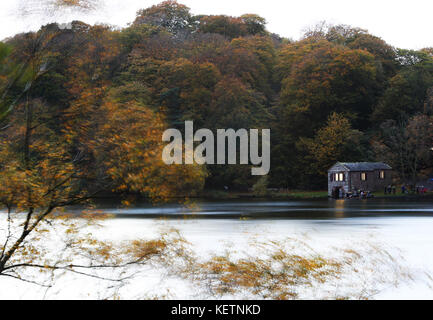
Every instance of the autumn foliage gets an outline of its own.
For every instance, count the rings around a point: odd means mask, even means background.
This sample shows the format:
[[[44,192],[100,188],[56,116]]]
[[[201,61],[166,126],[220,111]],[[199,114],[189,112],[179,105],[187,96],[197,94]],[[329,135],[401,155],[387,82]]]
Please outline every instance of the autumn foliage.
[[[127,206],[138,196],[150,201],[184,200],[206,189],[251,190],[265,196],[269,188],[322,189],[326,184],[326,170],[337,161],[386,161],[394,167],[401,183],[414,183],[433,174],[432,134],[433,130],[433,50],[428,48],[417,51],[395,48],[365,30],[344,25],[332,26],[321,24],[307,31],[301,40],[295,41],[270,33],[263,18],[252,13],[236,17],[221,15],[193,15],[188,7],[175,1],[166,1],[139,11],[133,23],[121,30],[101,24],[92,26],[79,21],[64,25],[54,23],[43,26],[38,31],[19,34],[0,43],[0,204],[5,211],[6,225],[4,240],[0,248],[0,275],[17,276],[17,261],[38,269],[77,271],[65,262],[59,267],[52,261],[40,261],[43,253],[32,239],[37,239],[51,219],[61,216],[62,209],[79,204],[88,204],[98,196],[116,196]],[[259,180],[251,175],[247,166],[167,166],[162,161],[162,133],[168,128],[182,129],[185,120],[193,121],[197,127],[215,130],[223,128],[270,128],[272,132],[272,162],[270,176]],[[270,292],[266,297],[286,299],[297,294],[285,288],[295,281],[321,281],[325,266],[338,274],[340,263],[316,257],[305,258],[281,252],[265,259],[233,261],[226,257],[217,257],[201,265],[204,279],[211,280],[210,288],[219,292],[241,287],[256,293],[264,289]],[[137,262],[165,253],[169,243],[162,240],[132,243],[122,254]],[[70,241],[81,249],[86,248],[104,264],[113,256],[111,246],[88,239]],[[55,0],[55,9],[73,8],[94,10],[98,1]],[[65,234],[76,234],[75,221],[67,220]],[[272,270],[273,264],[280,265],[283,271]]]
[[[166,194],[189,193],[206,183],[206,187],[214,189],[229,188],[243,190],[251,188],[258,181],[244,174],[249,168],[216,167],[179,169],[163,168],[143,155],[134,154],[131,150],[149,150],[143,153],[153,157],[158,154],[157,137],[165,127],[181,128],[184,120],[193,120],[196,126],[215,130],[219,128],[272,128],[272,166],[268,184],[273,187],[321,189],[326,182],[322,177],[330,163],[337,161],[394,161],[376,154],[377,144],[384,139],[380,126],[390,120],[403,124],[416,115],[431,116],[432,54],[429,48],[417,51],[395,48],[363,29],[342,25],[319,24],[309,29],[299,41],[282,38],[267,31],[265,19],[253,13],[235,17],[220,15],[193,15],[188,7],[175,1],[165,1],[138,11],[133,24],[120,30],[102,25],[91,26],[75,20],[65,27],[53,23],[36,32],[18,35],[1,44],[0,51],[0,119],[16,118],[25,101],[38,104],[50,124],[46,126],[61,140],[67,154],[80,153],[80,170],[87,170],[87,182],[80,184],[88,188],[92,182],[106,186],[105,190],[124,193],[149,192],[158,198],[155,188]],[[174,170],[182,176],[189,174],[193,177],[186,187],[176,187],[169,192],[164,186],[156,187],[155,173]],[[146,169],[152,177],[147,187],[136,179],[145,175],[139,168],[125,168],[125,163],[134,161],[144,163],[156,169]],[[431,172],[431,156],[419,164],[415,179],[424,177]],[[326,147],[330,126],[326,123],[331,115],[334,119],[332,126],[339,132],[333,147]],[[58,1],[58,6],[86,7],[92,5],[93,1]],[[117,148],[109,148],[111,142]],[[153,137],[147,134],[152,129]]]

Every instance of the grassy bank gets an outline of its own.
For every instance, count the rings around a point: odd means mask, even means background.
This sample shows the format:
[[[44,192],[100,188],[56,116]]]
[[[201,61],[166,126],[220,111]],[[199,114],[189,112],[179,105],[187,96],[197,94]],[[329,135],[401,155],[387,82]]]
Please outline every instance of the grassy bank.
[[[326,191],[287,190],[283,191],[276,190],[274,191],[271,190],[264,194],[256,194],[252,192],[211,190],[205,190],[194,196],[185,196],[189,199],[214,200],[222,200],[257,199],[280,200],[328,200],[328,192]],[[382,191],[374,193],[374,199],[393,199],[397,200],[408,199],[433,199],[433,193],[430,193],[422,195],[414,193],[404,194],[399,193],[393,194],[386,194]],[[122,198],[120,194],[107,193],[105,194],[101,194],[98,199],[105,201],[108,199],[112,201],[116,201],[120,202]],[[148,198],[135,194],[135,201],[148,201]],[[177,203],[182,201],[186,197],[181,196],[177,197],[173,197],[172,201]]]
[[[269,191],[264,194],[255,194],[251,192],[222,191],[218,190],[205,190],[198,196],[199,198],[217,200],[244,199],[264,199],[262,198],[271,199],[298,200],[323,200],[328,199],[328,191],[305,191],[301,190],[279,191]],[[373,193],[376,199],[416,199],[433,198],[433,193],[423,194],[423,195],[414,193],[404,194],[399,193],[393,194],[386,194],[382,191]]]
[[[300,191],[296,190],[290,191],[269,191],[263,194],[255,194],[252,192],[221,191],[219,190],[206,190],[201,193],[199,197],[209,199],[216,199],[220,200],[229,199],[257,198],[257,199],[261,198],[276,199],[303,200],[326,199],[328,198],[328,191]]]
[[[404,194],[398,192],[395,194],[386,194],[382,191],[380,192],[375,192],[374,194],[376,198],[398,199],[407,198],[433,198],[433,194],[432,192],[424,194],[418,194],[414,192],[412,192]]]

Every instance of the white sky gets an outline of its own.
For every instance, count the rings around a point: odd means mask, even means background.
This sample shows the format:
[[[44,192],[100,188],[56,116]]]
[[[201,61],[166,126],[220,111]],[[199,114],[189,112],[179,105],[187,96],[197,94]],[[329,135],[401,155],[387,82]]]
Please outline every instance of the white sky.
[[[363,28],[382,38],[390,44],[397,47],[411,49],[417,49],[433,46],[433,0],[316,0],[285,0],[178,0],[188,6],[194,14],[223,14],[237,16],[247,13],[257,13],[268,20],[268,30],[286,37],[298,39],[305,28],[324,20],[330,23],[337,24],[341,23]],[[88,23],[100,22],[120,26],[125,26],[134,20],[136,11],[141,8],[145,8],[162,1],[142,0],[98,0],[104,3],[101,8],[90,14],[85,14],[78,12],[56,12],[49,14],[36,10],[37,4],[44,0],[0,0],[0,40],[20,32],[31,30],[36,30],[43,24],[54,21],[61,22],[68,22],[72,20],[81,20]],[[29,11],[24,15],[19,13],[23,7]]]

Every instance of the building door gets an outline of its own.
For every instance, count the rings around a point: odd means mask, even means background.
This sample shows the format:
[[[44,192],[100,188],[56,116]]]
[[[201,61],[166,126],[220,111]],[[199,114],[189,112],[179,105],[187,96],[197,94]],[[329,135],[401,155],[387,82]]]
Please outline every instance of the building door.
[[[340,189],[341,191],[342,187],[334,187],[332,193],[332,197],[335,199],[340,199]]]

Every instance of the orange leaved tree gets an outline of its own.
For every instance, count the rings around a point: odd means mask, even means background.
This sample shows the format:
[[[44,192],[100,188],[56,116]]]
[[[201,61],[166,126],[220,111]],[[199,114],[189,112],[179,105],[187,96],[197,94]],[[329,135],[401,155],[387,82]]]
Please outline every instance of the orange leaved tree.
[[[200,166],[166,166],[162,160],[162,135],[166,127],[163,116],[135,100],[126,98],[122,93],[122,87],[113,89],[108,76],[111,63],[117,58],[118,52],[116,46],[111,46],[110,35],[105,28],[88,29],[83,25],[78,32],[80,54],[68,58],[69,82],[65,85],[72,98],[69,106],[55,107],[32,92],[41,74],[50,69],[56,55],[56,41],[61,41],[61,31],[57,30],[58,34],[37,34],[29,38],[22,50],[24,56],[28,55],[28,83],[24,92],[19,98],[13,111],[8,116],[8,126],[0,131],[0,203],[6,209],[0,231],[0,275],[30,281],[24,278],[22,271],[26,268],[45,270],[63,270],[83,274],[82,269],[123,266],[135,262],[143,262],[148,256],[137,257],[129,248],[125,251],[128,261],[117,259],[106,250],[107,245],[89,237],[79,240],[75,220],[61,219],[65,234],[76,234],[78,239],[69,241],[68,249],[83,250],[98,259],[98,263],[74,264],[68,256],[56,261],[40,240],[42,234],[50,231],[57,218],[64,217],[58,210],[75,205],[86,203],[102,192],[119,192],[125,194],[143,194],[153,201],[167,201],[170,197],[186,196],[203,187],[205,172]],[[149,251],[160,255],[165,247]],[[150,243],[142,243],[146,248]],[[41,38],[45,44],[41,47]],[[86,41],[89,36],[93,41]]]

